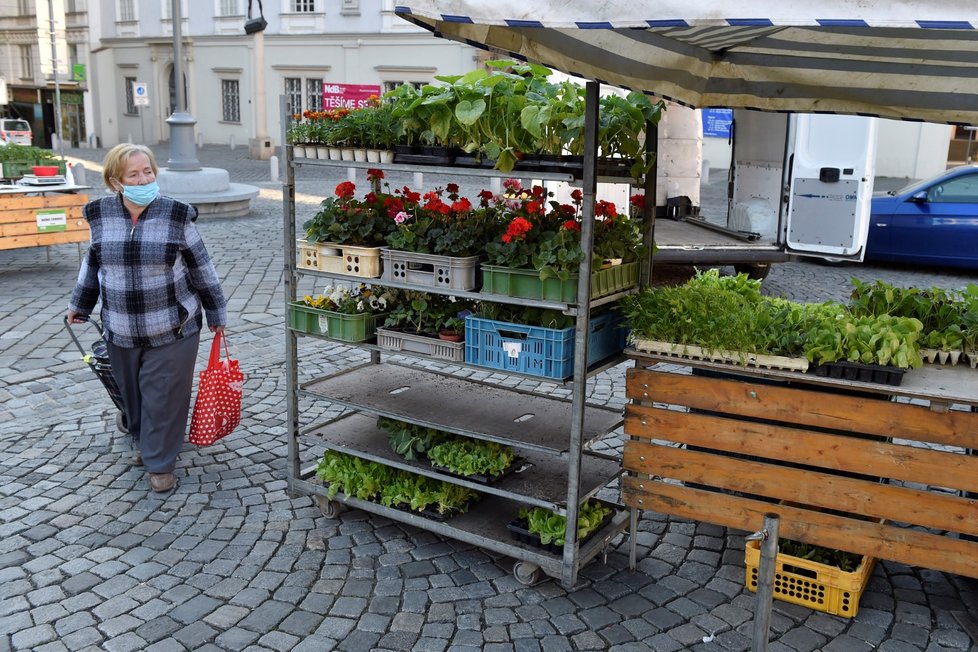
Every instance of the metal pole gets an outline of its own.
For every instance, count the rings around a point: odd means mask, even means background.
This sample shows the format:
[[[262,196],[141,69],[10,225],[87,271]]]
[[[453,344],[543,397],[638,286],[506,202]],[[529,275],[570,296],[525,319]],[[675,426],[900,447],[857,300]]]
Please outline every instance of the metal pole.
[[[171,170],[186,171],[200,170],[201,166],[196,156],[196,149],[194,137],[194,126],[196,122],[186,110],[187,105],[183,81],[184,79],[182,61],[182,22],[180,10],[180,0],[172,0],[173,36],[173,67],[176,103],[174,111],[166,121],[170,126],[170,156],[167,167]]]
[[[747,541],[760,541],[760,555],[758,573],[758,580],[751,652],[767,652],[769,635],[776,569],[776,559],[778,547],[779,527],[779,516],[774,513],[769,513],[764,516],[763,529],[746,537]]]
[[[590,307],[590,279],[592,264],[593,239],[597,178],[596,170],[599,97],[599,83],[591,81],[585,87],[585,134],[583,183],[583,218],[581,228],[581,245],[584,255],[579,267],[574,352],[574,369],[571,411],[572,415],[568,456],[568,481],[566,515],[565,545],[563,554],[562,585],[569,591],[576,583],[580,550],[577,535],[581,488],[580,483],[581,472],[587,371],[587,339],[589,331]]]
[[[48,0],[49,20],[50,38],[52,54],[52,74],[54,79],[55,91],[54,113],[55,123],[55,132],[58,142],[59,155],[63,161],[64,159],[61,118],[61,105],[60,84],[58,71],[57,48],[56,43],[55,22],[53,6],[53,0]]]

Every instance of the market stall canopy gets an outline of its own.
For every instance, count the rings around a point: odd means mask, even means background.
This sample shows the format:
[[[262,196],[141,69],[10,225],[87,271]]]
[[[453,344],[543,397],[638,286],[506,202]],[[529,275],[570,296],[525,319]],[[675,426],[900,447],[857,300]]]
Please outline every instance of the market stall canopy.
[[[978,125],[978,4],[973,0],[935,0],[876,2],[861,0],[781,1],[662,0],[652,3],[629,0],[404,0],[395,13],[441,36],[548,66],[581,77],[649,93],[693,107],[725,107],[798,112],[829,112]]]

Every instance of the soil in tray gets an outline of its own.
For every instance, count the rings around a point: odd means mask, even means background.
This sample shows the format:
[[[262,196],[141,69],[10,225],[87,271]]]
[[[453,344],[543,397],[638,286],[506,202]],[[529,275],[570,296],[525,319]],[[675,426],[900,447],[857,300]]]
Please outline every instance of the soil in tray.
[[[491,485],[497,482],[515,472],[522,470],[525,463],[526,459],[522,457],[516,457],[513,461],[499,476],[490,476],[481,474],[467,475],[463,475],[452,471],[444,467],[439,466],[432,463],[432,467],[440,472],[453,477],[464,479],[484,485]]]
[[[906,370],[897,367],[856,363],[843,361],[815,365],[809,372],[824,377],[899,386]]]
[[[530,532],[527,521],[519,518],[508,523],[507,528],[510,533],[512,539],[520,542],[543,550],[551,554],[558,555],[563,555],[563,546],[558,546],[552,543],[542,544],[539,534]],[[597,527],[580,541],[580,544],[584,544],[599,532],[605,528],[614,516],[615,512],[611,511],[602,521]]]
[[[427,507],[421,510],[415,510],[410,508],[410,506],[402,503],[398,505],[393,506],[392,509],[420,516],[438,522],[446,522],[455,516],[464,512],[460,510],[453,510],[446,513],[439,513],[436,506]],[[467,503],[465,512],[471,508],[478,500],[478,498],[474,498]]]

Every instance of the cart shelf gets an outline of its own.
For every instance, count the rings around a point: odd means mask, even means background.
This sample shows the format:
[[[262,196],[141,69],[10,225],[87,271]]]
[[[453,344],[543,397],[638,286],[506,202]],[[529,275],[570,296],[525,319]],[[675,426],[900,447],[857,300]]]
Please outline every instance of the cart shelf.
[[[572,401],[534,394],[428,370],[384,362],[354,367],[305,384],[302,388],[303,393],[328,400],[341,405],[462,435],[538,451],[563,454],[569,451],[566,433],[571,426]],[[622,422],[621,412],[599,406],[589,406],[584,416],[583,441],[592,442],[608,434]]]
[[[518,513],[520,503],[498,496],[487,495],[467,512],[455,516],[443,523],[415,514],[387,507],[377,503],[339,494],[330,499],[326,498],[326,488],[321,484],[307,479],[295,481],[297,488],[308,494],[316,495],[325,512],[329,510],[327,504],[331,500],[347,506],[383,516],[395,521],[407,523],[426,530],[539,566],[542,571],[551,577],[560,577],[562,568],[562,558],[529,545],[518,542],[511,538],[506,526]],[[628,512],[617,511],[611,522],[580,546],[579,558],[582,565],[595,558],[628,524]],[[302,475],[308,478],[312,473],[312,469],[307,469]]]
[[[469,481],[439,471],[426,462],[406,460],[391,449],[388,433],[377,427],[375,417],[359,413],[350,413],[303,433],[304,437],[321,443],[327,448],[419,474],[465,486],[486,494],[492,494],[517,500],[524,504],[538,506],[562,513],[566,505],[566,484],[568,480],[567,461],[551,454],[527,451],[519,468],[490,485]],[[581,475],[581,501],[590,498],[622,473],[620,461],[592,454],[584,454]]]

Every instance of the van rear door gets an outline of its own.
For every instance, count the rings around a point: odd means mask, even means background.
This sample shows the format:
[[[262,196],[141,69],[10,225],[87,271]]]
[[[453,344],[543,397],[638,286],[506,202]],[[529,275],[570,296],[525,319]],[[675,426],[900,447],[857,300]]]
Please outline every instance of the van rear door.
[[[813,114],[792,114],[789,133],[785,172],[785,202],[782,206],[786,250],[792,254],[858,261],[863,259],[868,230],[873,186],[878,119],[869,117]]]

